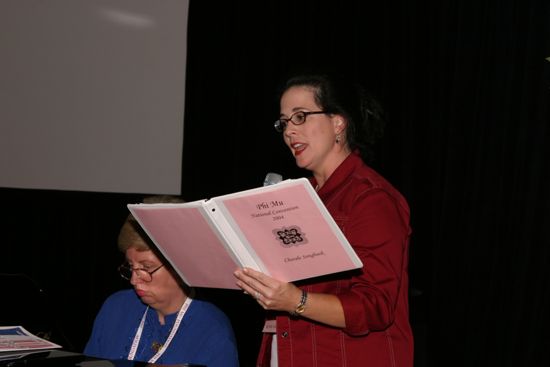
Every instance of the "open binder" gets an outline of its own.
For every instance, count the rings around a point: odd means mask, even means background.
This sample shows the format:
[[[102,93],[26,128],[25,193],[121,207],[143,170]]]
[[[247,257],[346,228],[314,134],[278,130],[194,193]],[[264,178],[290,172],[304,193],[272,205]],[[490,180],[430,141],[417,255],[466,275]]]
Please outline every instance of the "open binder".
[[[290,282],[362,267],[362,263],[307,179],[301,178],[286,180],[276,184],[186,203],[128,204],[129,210],[157,247],[187,284],[196,287],[238,289],[233,273],[237,268],[248,267],[261,271],[277,279]]]

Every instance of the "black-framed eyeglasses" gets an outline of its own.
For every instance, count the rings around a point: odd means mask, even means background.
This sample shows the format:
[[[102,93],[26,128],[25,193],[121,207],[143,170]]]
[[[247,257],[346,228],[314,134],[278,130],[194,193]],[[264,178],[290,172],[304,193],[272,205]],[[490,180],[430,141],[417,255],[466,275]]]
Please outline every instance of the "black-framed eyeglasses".
[[[131,280],[132,275],[135,271],[137,277],[141,280],[145,282],[151,282],[153,274],[165,265],[163,263],[158,267],[150,271],[143,268],[132,268],[129,263],[125,262],[118,267],[118,271],[121,277],[127,280]]]
[[[292,122],[295,125],[301,125],[305,123],[307,116],[315,114],[325,114],[330,112],[324,111],[298,111],[294,113],[288,118],[282,118],[282,117],[275,121],[274,125],[275,131],[282,133],[287,128],[288,122]]]

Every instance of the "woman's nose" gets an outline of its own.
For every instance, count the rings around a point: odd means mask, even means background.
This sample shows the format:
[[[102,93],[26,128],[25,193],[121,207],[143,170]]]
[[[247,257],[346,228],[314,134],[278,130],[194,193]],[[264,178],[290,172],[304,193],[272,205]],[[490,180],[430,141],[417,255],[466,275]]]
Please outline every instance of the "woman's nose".
[[[138,275],[136,271],[132,271],[132,274],[130,280],[130,284],[134,285],[140,282],[142,282],[141,278]]]
[[[291,123],[288,123],[283,133],[283,134],[285,137],[289,137],[295,134],[297,130],[297,126]]]

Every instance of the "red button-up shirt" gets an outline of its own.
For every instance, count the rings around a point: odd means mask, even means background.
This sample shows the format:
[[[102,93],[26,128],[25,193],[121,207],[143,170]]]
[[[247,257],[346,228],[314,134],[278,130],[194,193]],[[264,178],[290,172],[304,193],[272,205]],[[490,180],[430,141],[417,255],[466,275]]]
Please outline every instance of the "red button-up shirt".
[[[328,326],[302,318],[291,317],[283,312],[267,316],[276,319],[278,363],[280,367],[333,367],[337,366],[358,367],[411,367],[413,363],[413,337],[409,322],[408,301],[408,248],[411,231],[409,224],[409,208],[407,202],[395,188],[375,171],[365,165],[357,154],[353,152],[332,174],[318,193],[327,208],[362,261],[362,269],[317,278],[297,283],[303,289],[309,292],[335,294],[342,303],[347,327],[341,329]],[[258,360],[258,366],[265,367],[270,365],[271,344],[273,335],[265,332]]]

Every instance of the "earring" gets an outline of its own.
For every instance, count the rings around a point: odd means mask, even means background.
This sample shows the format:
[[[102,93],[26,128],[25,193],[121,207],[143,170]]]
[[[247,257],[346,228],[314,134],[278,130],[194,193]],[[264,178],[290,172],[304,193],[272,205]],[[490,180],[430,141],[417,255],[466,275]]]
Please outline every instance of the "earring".
[[[335,140],[338,145],[340,142],[340,134],[338,134],[337,133],[336,138]]]

